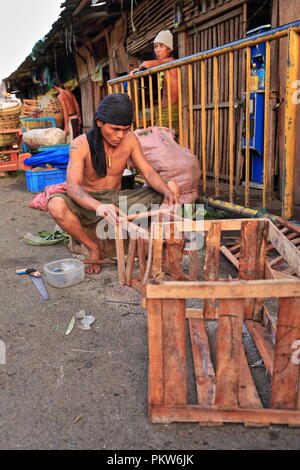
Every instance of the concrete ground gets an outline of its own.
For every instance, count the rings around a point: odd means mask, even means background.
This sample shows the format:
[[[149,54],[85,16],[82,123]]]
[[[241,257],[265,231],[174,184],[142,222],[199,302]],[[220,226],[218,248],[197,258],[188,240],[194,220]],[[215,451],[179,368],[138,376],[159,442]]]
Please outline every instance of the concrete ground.
[[[225,425],[221,427],[201,427],[196,424],[176,423],[168,425],[150,424],[147,419],[147,337],[146,312],[140,305],[140,297],[132,288],[118,286],[116,266],[106,266],[99,276],[87,276],[82,284],[60,290],[47,284],[50,300],[45,301],[39,294],[29,277],[15,275],[16,268],[33,267],[42,270],[45,263],[70,256],[69,250],[63,245],[45,246],[31,246],[20,240],[27,232],[36,233],[42,230],[53,231],[54,223],[48,213],[27,208],[27,204],[32,198],[32,194],[27,191],[24,176],[13,176],[0,178],[1,236],[1,267],[0,286],[1,298],[0,339],[6,343],[6,364],[0,364],[0,449],[77,449],[151,450],[296,449],[300,449],[300,430],[283,426],[271,426],[267,428],[246,428],[242,425]],[[66,336],[67,327],[73,315],[81,309],[97,318],[90,331],[84,331],[75,326],[70,335]]]

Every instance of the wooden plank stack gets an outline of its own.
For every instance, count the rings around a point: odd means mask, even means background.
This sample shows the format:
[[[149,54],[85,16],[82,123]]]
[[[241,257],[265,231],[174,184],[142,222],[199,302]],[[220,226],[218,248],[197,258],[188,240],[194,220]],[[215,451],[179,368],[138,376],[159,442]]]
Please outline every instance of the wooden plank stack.
[[[242,423],[246,426],[268,426],[273,423],[300,426],[300,282],[298,278],[266,279],[266,255],[268,243],[272,244],[299,276],[300,258],[296,248],[268,219],[245,219],[200,222],[182,221],[165,222],[158,220],[151,225],[151,238],[142,241],[143,248],[135,252],[136,242],[130,240],[131,254],[126,261],[121,261],[122,271],[120,281],[136,288],[146,299],[148,323],[149,375],[148,400],[149,419],[153,423],[167,423],[179,421],[194,422],[209,426],[219,426],[225,423]],[[239,230],[241,243],[237,279],[221,279],[219,275],[220,249],[221,238],[229,230]],[[247,345],[242,339],[245,329],[255,343],[270,383],[270,390],[261,389],[261,384],[249,363]],[[202,266],[197,266],[202,258],[191,251],[187,256],[183,256],[184,233],[201,231],[206,235],[206,255]],[[265,299],[279,299],[277,327],[269,314]],[[202,307],[192,308],[186,305],[190,299],[202,302]],[[139,271],[135,271],[133,266],[136,253],[139,259]],[[195,389],[195,399],[187,398],[190,389]],[[191,348],[193,360],[191,365],[188,356],[189,343]],[[123,257],[120,238],[117,242],[119,251]],[[198,274],[202,269],[204,279],[200,280]],[[217,333],[211,336],[212,323]],[[187,373],[190,367],[193,373]],[[166,233],[170,239],[165,240]]]

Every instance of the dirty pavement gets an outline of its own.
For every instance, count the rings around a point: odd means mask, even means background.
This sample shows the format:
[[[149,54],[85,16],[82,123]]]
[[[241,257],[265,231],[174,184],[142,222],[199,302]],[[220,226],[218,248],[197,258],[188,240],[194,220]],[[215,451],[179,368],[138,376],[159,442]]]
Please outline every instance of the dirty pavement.
[[[246,428],[242,425],[226,425],[219,427],[202,427],[197,424],[176,423],[168,425],[150,424],[147,419],[147,331],[146,312],[141,306],[139,294],[131,288],[118,286],[117,268],[111,265],[105,266],[99,276],[87,276],[81,284],[63,289],[58,289],[46,284],[50,300],[44,300],[28,276],[16,276],[15,269],[34,267],[42,272],[45,264],[51,261],[71,257],[71,253],[64,245],[34,246],[26,244],[21,238],[28,232],[53,231],[55,225],[48,213],[27,208],[33,195],[27,191],[24,176],[20,173],[0,179],[1,233],[1,274],[0,278],[1,306],[0,338],[6,344],[6,364],[0,364],[0,449],[56,449],[77,450],[82,449],[149,450],[284,449],[300,449],[300,429],[293,429],[286,426],[271,426],[267,428]],[[97,318],[89,330],[80,329],[78,319],[69,335],[65,334],[73,316],[80,310]]]

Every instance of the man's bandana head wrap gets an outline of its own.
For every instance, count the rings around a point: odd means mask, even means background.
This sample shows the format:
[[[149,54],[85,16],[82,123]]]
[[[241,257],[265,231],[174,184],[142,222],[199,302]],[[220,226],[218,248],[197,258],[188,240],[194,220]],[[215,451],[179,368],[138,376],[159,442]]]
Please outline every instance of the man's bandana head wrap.
[[[102,100],[94,117],[93,124],[93,129],[87,133],[87,138],[89,145],[93,166],[98,175],[104,177],[107,173],[106,160],[102,135],[101,130],[97,124],[97,120],[101,120],[101,121],[119,126],[128,126],[132,124],[133,112],[132,102],[127,94],[123,93],[115,93],[107,96]]]

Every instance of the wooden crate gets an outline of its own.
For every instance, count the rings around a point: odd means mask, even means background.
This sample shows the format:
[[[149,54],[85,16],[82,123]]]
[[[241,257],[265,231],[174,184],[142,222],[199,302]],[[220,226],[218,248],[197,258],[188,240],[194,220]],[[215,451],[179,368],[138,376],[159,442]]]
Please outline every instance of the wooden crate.
[[[181,222],[152,224],[150,240],[145,254],[145,241],[131,239],[129,243],[129,256],[119,264],[120,281],[135,288],[145,296],[148,320],[149,374],[148,401],[149,418],[152,423],[167,423],[179,421],[196,422],[206,425],[221,425],[225,423],[242,423],[246,426],[266,426],[276,424],[300,425],[300,279],[266,279],[266,270],[272,276],[266,265],[266,248],[269,241],[299,276],[300,272],[300,258],[297,248],[267,219],[244,219],[185,223],[184,229]],[[239,230],[241,244],[237,279],[219,279],[220,244],[221,238],[229,230]],[[253,377],[242,339],[243,329],[251,334],[270,380],[270,388],[267,402],[260,397],[267,390],[260,390]],[[180,234],[189,231],[203,231],[205,235],[206,254],[203,268],[204,280],[199,279],[199,259],[197,251],[190,251],[187,268],[183,266],[182,241]],[[266,306],[266,299],[278,299],[278,318],[276,326]],[[208,322],[213,322],[217,331],[215,341],[208,340]],[[191,308],[187,306],[189,299],[201,299],[202,307]],[[137,275],[132,275],[134,258],[137,254],[139,261],[139,271]],[[188,371],[188,344],[191,345],[193,368]],[[188,391],[191,387],[196,389],[195,401],[188,400]],[[118,252],[122,254],[122,240],[117,238]],[[169,231],[169,240],[163,240],[165,231]],[[178,280],[182,276],[185,280]]]

